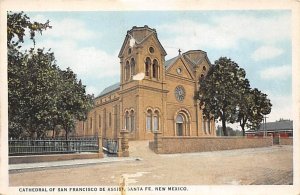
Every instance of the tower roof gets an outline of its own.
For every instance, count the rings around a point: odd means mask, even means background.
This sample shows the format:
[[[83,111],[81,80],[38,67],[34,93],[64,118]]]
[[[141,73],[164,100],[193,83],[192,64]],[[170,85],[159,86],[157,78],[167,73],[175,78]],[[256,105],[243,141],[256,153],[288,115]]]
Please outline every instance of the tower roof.
[[[145,26],[141,27],[133,26],[131,30],[127,31],[127,33],[123,43],[120,51],[118,57],[121,57],[123,53],[124,49],[126,45],[132,37],[135,41],[135,44],[138,45],[142,44],[145,41],[151,36],[155,36],[155,37],[158,42],[161,49],[163,53],[161,54],[165,55],[167,54],[165,50],[161,44],[157,36],[156,30],[148,27],[146,24]]]
[[[190,50],[184,53],[183,54],[184,59],[188,61],[192,66],[193,67],[199,64],[201,64],[203,60],[206,60],[210,66],[211,64],[207,56],[207,53],[205,51],[199,50]]]

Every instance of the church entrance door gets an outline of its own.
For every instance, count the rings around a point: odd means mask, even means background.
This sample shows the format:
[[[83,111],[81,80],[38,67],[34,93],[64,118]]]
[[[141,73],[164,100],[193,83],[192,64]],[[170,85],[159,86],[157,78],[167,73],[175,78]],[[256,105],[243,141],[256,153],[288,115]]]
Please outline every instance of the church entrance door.
[[[183,123],[177,123],[177,136],[183,136]]]
[[[180,113],[176,118],[176,135],[179,136],[183,136],[183,129],[184,119],[182,115]]]

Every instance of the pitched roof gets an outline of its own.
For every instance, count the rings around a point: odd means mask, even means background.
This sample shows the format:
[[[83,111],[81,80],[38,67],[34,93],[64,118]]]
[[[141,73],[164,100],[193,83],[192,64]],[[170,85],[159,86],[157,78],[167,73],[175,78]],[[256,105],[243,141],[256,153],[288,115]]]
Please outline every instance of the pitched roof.
[[[180,55],[177,56],[166,61],[165,62],[165,68],[167,69],[174,63],[175,63],[178,58],[180,58]]]
[[[117,83],[116,83],[105,88],[97,97],[99,97],[107,94],[111,92],[120,88],[120,82],[119,82]]]
[[[155,29],[150,28],[146,25],[142,27],[139,27],[133,26],[131,30],[127,31],[127,33],[124,40],[121,48],[119,52],[118,57],[121,57],[123,53],[125,47],[127,43],[130,38],[134,38],[135,40],[136,45],[139,45],[146,41],[147,39],[153,35],[156,39],[158,42],[159,47],[161,48],[162,52],[163,55],[167,55],[166,51],[165,50],[161,44],[157,36],[157,33]]]
[[[179,59],[181,56],[187,62],[191,69],[195,68],[195,66],[202,63],[202,61],[206,59],[209,65],[211,65],[211,64],[207,56],[206,52],[205,52],[201,50],[190,50],[180,55],[179,55],[170,59],[166,61],[165,62],[165,68],[168,69],[171,65],[175,63],[177,59]],[[195,58],[190,58],[192,57],[188,56],[192,54],[197,54],[193,57]]]
[[[189,62],[193,69],[196,65],[203,63],[201,62],[205,60],[207,61],[210,66],[211,64],[211,63],[207,56],[207,53],[205,51],[199,50],[190,50],[184,53],[183,54],[184,59],[188,62]],[[193,57],[191,56],[194,55]]]
[[[266,123],[266,129],[267,131],[272,130],[274,131],[279,130],[293,130],[293,121],[289,120],[279,120],[281,121],[271,122]],[[264,127],[265,129],[263,122],[260,126],[259,131],[264,131]]]

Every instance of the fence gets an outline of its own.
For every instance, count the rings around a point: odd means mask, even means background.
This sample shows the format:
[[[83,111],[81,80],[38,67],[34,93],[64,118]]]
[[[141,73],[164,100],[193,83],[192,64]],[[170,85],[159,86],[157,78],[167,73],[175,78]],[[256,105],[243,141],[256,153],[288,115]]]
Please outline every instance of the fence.
[[[21,140],[12,140],[14,139],[9,140],[9,155],[21,155],[44,154],[49,154],[66,153],[70,153],[93,152],[98,152],[98,142],[97,137],[73,137],[75,138],[70,138],[67,140],[59,139],[61,138],[55,139],[45,139],[41,140],[37,139],[31,140],[33,139]]]
[[[112,154],[117,154],[118,150],[118,141],[116,140],[111,139],[103,138],[103,145],[104,151],[105,151]]]

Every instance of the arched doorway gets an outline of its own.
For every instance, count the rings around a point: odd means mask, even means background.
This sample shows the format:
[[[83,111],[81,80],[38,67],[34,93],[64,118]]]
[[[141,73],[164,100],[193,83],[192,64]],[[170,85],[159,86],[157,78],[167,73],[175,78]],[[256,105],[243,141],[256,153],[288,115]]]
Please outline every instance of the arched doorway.
[[[183,118],[182,114],[178,114],[176,118],[176,135],[179,136],[183,136],[184,128],[184,116]]]
[[[190,120],[191,122],[191,117],[188,110],[184,108],[181,108],[175,113],[174,118],[174,132],[175,136],[190,136],[191,134],[191,127]]]

